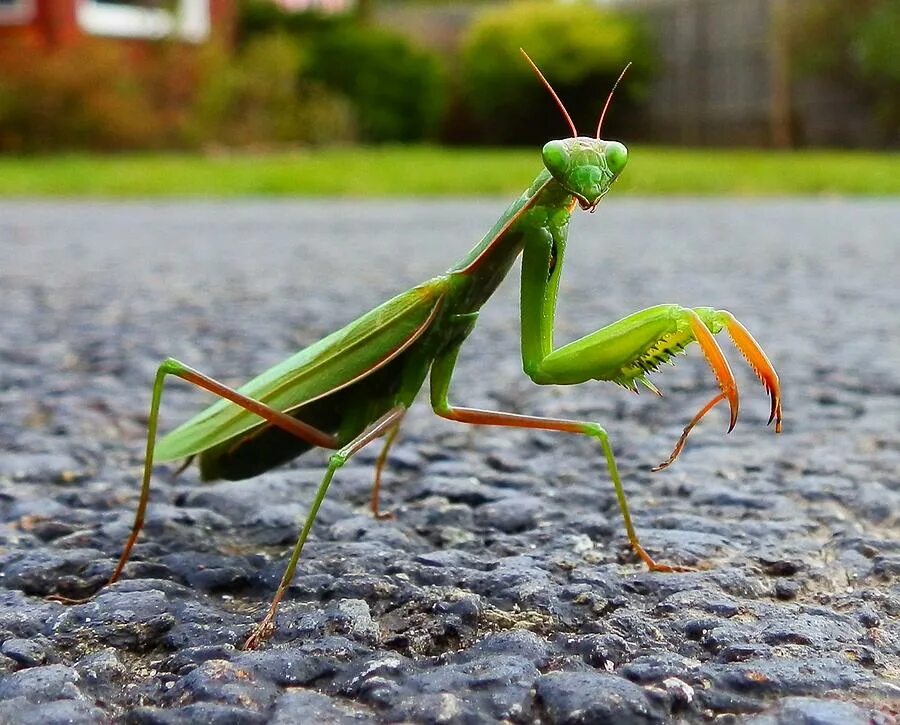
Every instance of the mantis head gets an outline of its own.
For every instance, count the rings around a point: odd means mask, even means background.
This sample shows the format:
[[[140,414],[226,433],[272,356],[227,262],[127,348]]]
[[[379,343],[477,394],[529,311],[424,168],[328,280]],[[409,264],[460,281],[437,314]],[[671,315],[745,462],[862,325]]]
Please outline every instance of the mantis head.
[[[564,105],[550,84],[524,50],[520,48],[523,55],[556,102],[572,132],[571,138],[550,141],[543,147],[542,154],[543,163],[550,174],[564,189],[575,197],[582,209],[593,211],[627,164],[627,148],[620,142],[602,140],[600,136],[603,121],[615,90],[631,63],[627,64],[613,86],[606,100],[598,122],[595,138],[579,136],[576,127]]]
[[[583,210],[593,210],[625,167],[627,160],[627,148],[617,141],[609,141],[584,137],[574,137],[548,142],[543,148],[542,153],[543,163],[554,179],[576,198]]]

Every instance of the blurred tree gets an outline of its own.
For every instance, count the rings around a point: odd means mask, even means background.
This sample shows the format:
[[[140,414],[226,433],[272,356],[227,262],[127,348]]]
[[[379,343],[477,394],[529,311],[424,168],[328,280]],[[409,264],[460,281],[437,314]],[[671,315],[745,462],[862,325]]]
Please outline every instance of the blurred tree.
[[[243,42],[274,32],[281,32],[293,38],[303,50],[306,60],[302,67],[304,76],[348,100],[353,109],[357,131],[361,140],[375,142],[416,141],[435,135],[444,107],[444,75],[438,58],[427,50],[419,47],[400,34],[369,24],[373,3],[359,3],[355,14],[335,15],[288,12],[265,0],[245,0],[241,7],[239,34]]]
[[[374,0],[357,0],[356,5],[357,9],[356,12],[358,20],[363,23],[367,23],[371,21],[374,11]]]
[[[237,29],[237,38],[239,43],[246,43],[256,36],[276,32],[285,33],[299,38],[308,37],[320,32],[327,32],[334,27],[348,24],[354,20],[352,16],[340,14],[325,14],[314,12],[296,12],[286,10],[270,0],[241,0],[238,6]]]
[[[26,40],[5,43],[0,49],[0,151],[28,152],[83,148],[109,150],[162,146],[175,130],[159,122],[146,81],[127,57],[125,48],[119,44],[95,39],[49,52],[32,42]]]
[[[239,146],[336,142],[354,140],[353,109],[344,97],[301,75],[303,55],[295,39],[273,33],[246,43],[235,56],[212,44],[201,51],[170,41],[142,45],[142,63],[129,62],[127,46],[94,38],[49,52],[26,40],[0,45],[0,151],[31,152],[77,149],[113,150],[197,147],[212,144]]]
[[[194,116],[194,135],[200,142],[214,142],[232,146],[264,145],[293,143],[316,144],[352,140],[354,136],[351,106],[345,99],[305,77],[301,70],[304,60],[300,47],[294,38],[282,33],[271,33],[257,36],[243,45],[238,55],[212,75],[201,90]]]
[[[375,142],[420,140],[431,136],[436,130],[443,107],[443,76],[437,57],[414,46],[403,37],[385,29],[368,26],[343,26],[318,36],[310,49],[309,75],[331,88],[341,92],[354,104],[360,137]]]
[[[601,107],[612,84],[629,61],[633,64],[619,90],[603,136],[613,137],[626,126],[628,117],[646,91],[653,66],[652,49],[637,19],[583,2],[563,3],[521,2],[492,9],[483,13],[469,29],[462,48],[462,82],[466,100],[480,123],[485,140],[504,143],[532,144],[568,134],[564,121],[552,110],[552,101],[521,56],[519,48],[524,48],[539,66],[566,105],[582,135],[594,135]]]

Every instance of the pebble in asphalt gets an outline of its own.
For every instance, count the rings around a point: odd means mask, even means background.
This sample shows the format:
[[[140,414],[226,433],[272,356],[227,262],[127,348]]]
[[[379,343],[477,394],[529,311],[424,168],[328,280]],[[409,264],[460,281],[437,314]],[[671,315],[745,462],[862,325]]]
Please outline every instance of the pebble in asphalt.
[[[725,412],[714,412],[695,433],[679,463],[663,473],[649,474],[715,384],[696,352],[654,379],[666,397],[635,396],[607,384],[541,389],[521,374],[516,270],[487,307],[461,358],[453,396],[461,404],[596,420],[610,431],[642,541],[661,560],[708,567],[691,574],[645,573],[628,550],[601,456],[590,441],[555,434],[469,428],[434,418],[424,403],[411,410],[387,472],[383,502],[397,518],[373,522],[366,508],[376,445],[342,469],[322,509],[270,644],[256,653],[236,649],[269,602],[324,461],[317,452],[255,480],[201,486],[192,470],[175,480],[159,466],[146,527],[124,581],[83,605],[68,607],[44,600],[45,594],[86,592],[108,577],[129,527],[136,495],[150,384],[158,362],[168,354],[237,384],[394,294],[442,270],[470,247],[503,211],[504,201],[452,202],[256,201],[169,203],[0,202],[0,584],[0,722],[256,723],[260,722],[626,723],[630,722],[891,723],[900,706],[900,543],[896,534],[900,504],[900,338],[897,334],[900,205],[893,201],[655,201],[612,198],[573,222],[557,327],[561,343],[650,304],[669,302],[730,308],[753,331],[779,369],[784,389],[785,431],[780,437],[764,426],[768,408],[764,393],[726,344],[743,392],[741,421],[727,438]],[[172,427],[208,401],[203,393],[172,383],[164,397],[163,428]]]

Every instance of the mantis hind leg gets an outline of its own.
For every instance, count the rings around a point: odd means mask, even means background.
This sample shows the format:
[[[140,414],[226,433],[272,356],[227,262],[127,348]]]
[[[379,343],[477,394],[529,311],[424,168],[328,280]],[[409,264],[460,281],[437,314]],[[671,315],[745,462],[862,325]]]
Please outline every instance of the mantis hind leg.
[[[159,413],[164,385],[167,377],[171,375],[178,377],[220,397],[227,399],[267,421],[317,446],[334,449],[338,447],[336,438],[269,406],[247,397],[227,386],[172,358],[168,358],[158,367],[153,386],[149,416],[145,456],[140,497],[131,531],[115,568],[105,587],[117,581],[130,557],[131,553],[143,526],[150,493],[150,487]],[[50,596],[52,600],[68,604],[82,603],[92,598],[75,599],[59,596]]]
[[[353,455],[373,440],[389,431],[393,434],[406,411],[404,406],[398,405],[390,410],[372,424],[355,439],[331,455],[326,472],[319,486],[278,588],[266,614],[244,643],[244,649],[253,649],[269,637],[273,630],[278,607],[292,580],[304,546],[334,475]]]
[[[623,485],[618,470],[614,454],[607,433],[600,425],[589,422],[530,416],[486,410],[452,406],[448,401],[449,387],[459,348],[456,348],[435,361],[431,374],[431,403],[435,413],[442,417],[462,423],[555,431],[585,435],[597,441],[602,449],[630,544],[635,552],[651,571],[667,572],[692,571],[689,567],[661,564],[655,561],[641,545],[632,521]]]

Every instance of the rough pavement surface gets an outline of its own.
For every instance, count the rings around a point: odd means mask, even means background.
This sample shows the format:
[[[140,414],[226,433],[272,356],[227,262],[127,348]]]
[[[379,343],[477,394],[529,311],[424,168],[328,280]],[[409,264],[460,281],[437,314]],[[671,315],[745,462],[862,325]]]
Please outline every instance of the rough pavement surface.
[[[322,509],[271,641],[258,652],[237,649],[272,597],[324,461],[319,451],[258,479],[201,486],[192,468],[175,480],[170,465],[157,468],[147,524],[124,580],[81,606],[62,606],[43,597],[89,593],[109,576],[132,521],[152,377],[167,354],[237,384],[394,294],[442,270],[475,243],[506,202],[0,203],[0,582],[0,722],[35,723],[348,723],[352,722],[511,723],[891,723],[900,707],[900,465],[899,204],[894,201],[647,201],[610,199],[594,215],[578,214],[571,231],[557,337],[564,342],[653,303],[728,307],[753,331],[781,372],[786,428],[780,437],[764,426],[769,406],[762,389],[723,338],[743,391],[741,421],[727,437],[725,411],[715,411],[695,433],[677,465],[656,475],[648,469],[666,456],[685,422],[711,396],[716,384],[696,351],[654,379],[666,396],[634,395],[608,384],[541,389],[521,374],[518,345],[517,270],[489,304],[462,355],[453,395],[457,403],[598,421],[610,431],[642,542],[659,560],[702,567],[694,573],[648,574],[629,551],[601,454],[591,441],[560,434],[472,428],[436,419],[422,400],[408,417],[387,471],[383,501],[397,518],[374,522],[367,509],[376,444],[340,471]],[[169,429],[208,402],[206,395],[175,381],[164,397],[162,429]]]

